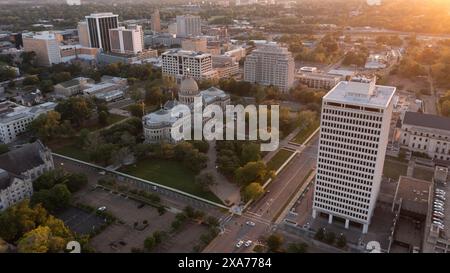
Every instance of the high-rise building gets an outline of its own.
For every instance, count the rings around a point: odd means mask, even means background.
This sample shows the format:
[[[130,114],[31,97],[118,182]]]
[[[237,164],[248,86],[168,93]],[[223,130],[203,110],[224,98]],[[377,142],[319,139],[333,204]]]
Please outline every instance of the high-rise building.
[[[212,58],[211,54],[203,53],[199,53],[191,51],[187,51],[179,49],[173,49],[166,52],[161,55],[162,61],[162,71],[163,75],[167,76],[171,76],[176,78],[181,79],[185,77],[192,77],[196,79],[196,80],[209,79],[216,77],[217,72],[213,70],[212,62]]]
[[[77,28],[78,32],[79,42],[83,47],[90,47],[89,38],[89,34],[88,23],[85,21],[81,21],[83,22],[79,22]]]
[[[110,29],[114,29],[118,27],[119,22],[118,21],[118,15],[114,15],[113,13],[95,13],[85,17],[88,25],[89,35],[89,39],[90,47],[100,48],[107,52],[111,51],[109,32]]]
[[[33,33],[23,34],[23,41],[24,51],[29,52],[34,51],[36,55],[36,60],[38,65],[46,66],[50,66],[61,62],[61,57],[58,38],[54,33],[48,32],[41,32],[39,33]]]
[[[343,81],[339,83],[323,98],[320,131],[320,138],[317,163],[317,170],[313,206],[313,217],[315,218],[320,215],[328,217],[328,222],[332,223],[333,219],[345,221],[345,228],[349,227],[350,222],[362,225],[363,233],[367,233],[376,203],[379,191],[386,150],[393,107],[393,98],[397,88],[389,86],[380,86],[375,84],[375,79],[356,82],[352,81]]]
[[[206,52],[207,50],[207,42],[206,38],[198,38],[197,37],[193,38],[183,39],[181,45],[182,49],[185,50],[189,51]]]
[[[161,32],[160,14],[158,9],[156,9],[153,13],[151,17],[151,23],[152,31],[157,32]]]
[[[288,49],[277,44],[273,42],[259,45],[251,54],[247,56],[244,66],[244,80],[248,82],[256,83],[267,86],[272,85],[276,87],[283,92],[288,92],[294,81],[295,64],[294,59]]]
[[[177,29],[177,36],[183,36],[181,37],[192,36],[196,36],[201,35],[201,20],[200,16],[188,15],[181,15],[183,16],[178,16],[176,17]]]
[[[109,30],[110,34],[108,35],[110,36],[111,52],[117,53],[128,54],[136,54],[143,51],[143,34],[142,27],[138,25],[132,25],[127,29],[124,27],[120,27]]]

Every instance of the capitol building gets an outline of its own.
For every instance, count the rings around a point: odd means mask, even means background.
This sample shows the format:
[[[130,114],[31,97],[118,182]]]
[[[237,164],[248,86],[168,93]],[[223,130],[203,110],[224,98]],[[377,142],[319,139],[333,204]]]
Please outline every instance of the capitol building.
[[[227,104],[230,104],[230,96],[224,92],[224,91],[214,87],[201,91],[200,91],[196,81],[192,78],[186,78],[182,80],[178,94],[178,100],[173,100],[166,102],[164,106],[160,109],[147,115],[142,118],[144,134],[146,143],[157,143],[161,142],[174,143],[175,141],[171,136],[171,130],[174,123],[182,117],[173,116],[171,112],[172,108],[179,104],[183,104],[189,106],[193,112],[194,98],[201,98],[203,103],[203,107],[210,105],[219,105],[224,111]]]

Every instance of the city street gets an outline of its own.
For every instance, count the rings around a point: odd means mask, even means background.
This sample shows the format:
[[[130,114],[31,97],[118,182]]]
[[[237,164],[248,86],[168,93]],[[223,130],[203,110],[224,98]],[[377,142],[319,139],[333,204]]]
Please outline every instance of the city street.
[[[299,185],[303,182],[309,171],[315,167],[317,154],[318,140],[319,137],[317,133],[305,148],[297,155],[293,159],[277,177],[270,183],[264,196],[254,203],[249,206],[242,216],[233,216],[228,222],[224,223],[225,228],[223,233],[210,243],[204,252],[214,253],[237,252],[250,252],[252,248],[243,246],[237,249],[236,244],[239,240],[245,241],[249,240],[256,242],[276,227],[273,224],[274,218],[278,217],[292,197]],[[254,223],[254,226],[248,225],[249,221]]]

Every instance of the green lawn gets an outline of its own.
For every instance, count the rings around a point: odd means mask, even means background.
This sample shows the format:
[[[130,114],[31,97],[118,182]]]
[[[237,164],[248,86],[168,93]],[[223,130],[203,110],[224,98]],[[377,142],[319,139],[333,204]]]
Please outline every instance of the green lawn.
[[[89,157],[86,151],[83,150],[76,146],[73,142],[74,141],[68,141],[66,145],[54,145],[56,146],[51,145],[52,152],[70,157],[80,160],[84,161],[89,162]]]
[[[102,125],[100,124],[96,121],[86,125],[86,126],[83,127],[85,128],[92,132],[103,128],[111,125],[127,118],[127,117],[115,114],[111,114],[111,112],[108,117],[107,123],[106,125]]]
[[[268,168],[275,171],[279,169],[283,164],[293,153],[294,152],[290,151],[284,149],[280,149],[271,159],[267,164]]]
[[[395,180],[398,180],[399,176],[403,175],[404,177],[407,173],[407,168],[408,168],[407,164],[397,161],[389,160],[385,160],[384,166],[383,173],[384,176]]]
[[[413,173],[413,177],[419,179],[425,180],[427,181],[431,181],[434,175],[434,171],[430,169],[427,168],[417,167],[417,165],[414,169]]]
[[[211,192],[204,192],[201,187],[194,182],[195,174],[177,161],[165,160],[151,160],[147,159],[139,161],[136,165],[124,167],[118,171],[131,175],[160,184],[180,190],[209,200],[217,203],[222,204],[221,200]]]
[[[303,144],[304,141],[318,128],[320,124],[319,120],[317,120],[310,126],[299,131],[299,132],[291,141],[298,144]]]

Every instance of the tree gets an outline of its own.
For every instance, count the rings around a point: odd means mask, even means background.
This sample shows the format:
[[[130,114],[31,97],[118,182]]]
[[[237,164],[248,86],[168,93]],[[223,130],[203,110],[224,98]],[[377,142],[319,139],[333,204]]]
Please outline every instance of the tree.
[[[158,105],[162,103],[162,100],[163,94],[160,88],[156,86],[153,86],[145,92],[145,102],[154,105]]]
[[[345,235],[341,233],[338,237],[337,239],[336,246],[340,248],[343,248],[347,245],[347,241]]]
[[[138,118],[142,118],[143,114],[144,110],[143,112],[144,106],[141,104],[133,104],[129,106],[128,107],[129,112],[130,110],[131,115]]]
[[[205,172],[200,174],[195,177],[195,183],[197,183],[203,190],[204,191],[209,191],[209,187],[214,185],[215,184],[214,177],[210,172]]]
[[[5,81],[15,79],[17,77],[16,72],[15,70],[9,67],[0,67],[0,81]]]
[[[104,111],[101,111],[98,115],[98,121],[102,126],[107,125],[108,121],[108,112]]]
[[[331,245],[335,243],[334,242],[336,238],[336,236],[334,232],[329,231],[325,233],[325,236],[324,241],[329,244]]]
[[[45,253],[49,251],[49,247],[51,238],[50,228],[45,226],[40,226],[35,229],[25,234],[23,238],[20,239],[17,246],[19,252],[24,253]]]
[[[152,236],[153,236],[155,244],[157,245],[161,243],[162,243],[162,242],[167,235],[165,231],[154,231]]]
[[[54,89],[54,84],[52,80],[42,80],[40,83],[39,87],[42,92],[44,93],[48,93],[53,91]]]
[[[316,113],[312,111],[306,110],[307,111],[303,111],[299,112],[298,117],[298,123],[301,128],[307,128],[311,126],[315,121],[317,119],[317,115]]]
[[[156,242],[154,236],[150,236],[146,238],[144,242],[144,247],[146,251],[151,251],[156,246]]]
[[[308,245],[305,243],[290,243],[287,248],[287,252],[290,253],[306,253],[307,251]]]
[[[38,191],[34,193],[31,199],[31,204],[37,204],[41,203],[46,210],[53,212],[59,209],[63,209],[68,207],[70,203],[71,197],[71,193],[65,184],[57,184],[49,190],[45,189]]]
[[[69,99],[62,101],[56,106],[55,110],[61,114],[61,119],[66,120],[70,120],[72,124],[73,124],[79,127],[83,124],[83,122],[87,120],[91,117],[94,106],[91,100],[87,98],[83,97],[70,97]]]
[[[40,83],[39,77],[35,75],[30,75],[32,76],[27,76],[23,81],[23,85],[27,86],[32,85],[36,85]]]
[[[246,185],[250,183],[251,182],[266,182],[264,181],[268,176],[268,171],[267,167],[264,162],[260,161],[256,162],[250,162],[248,163],[242,167],[238,168],[235,172],[235,177],[237,182],[242,185]]]
[[[56,84],[63,82],[68,81],[73,78],[70,72],[66,72],[64,71],[62,72],[58,72],[52,75],[52,81]]]
[[[314,236],[315,239],[321,241],[323,241],[325,237],[325,230],[324,228],[320,228],[316,233]]]
[[[264,189],[262,187],[260,183],[254,182],[245,187],[244,192],[244,199],[247,200],[255,199],[259,197],[264,193]]]
[[[8,145],[4,144],[0,144],[0,154],[3,154],[9,152],[9,150]]]
[[[283,243],[284,239],[280,234],[272,234],[266,239],[266,243],[268,247],[268,251],[271,252],[280,252],[281,249],[280,249]]]
[[[66,176],[65,183],[70,192],[73,193],[78,191],[82,188],[87,185],[88,181],[86,174],[82,173],[73,173]]]
[[[61,120],[61,114],[55,111],[50,111],[40,115],[32,121],[31,125],[31,130],[36,134],[38,138],[45,140],[49,140],[60,135],[62,133],[60,124]]]
[[[251,161],[255,162],[260,160],[261,159],[260,150],[260,145],[255,143],[247,143],[242,146],[242,150],[240,158],[241,160],[241,164],[244,165]]]

